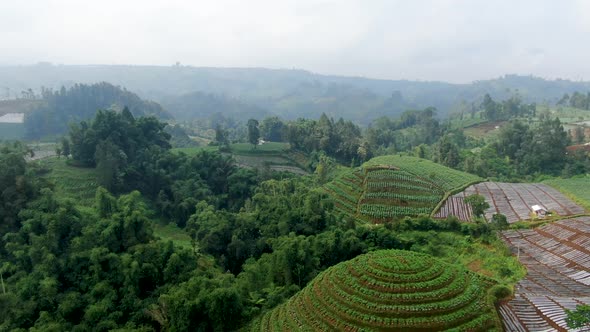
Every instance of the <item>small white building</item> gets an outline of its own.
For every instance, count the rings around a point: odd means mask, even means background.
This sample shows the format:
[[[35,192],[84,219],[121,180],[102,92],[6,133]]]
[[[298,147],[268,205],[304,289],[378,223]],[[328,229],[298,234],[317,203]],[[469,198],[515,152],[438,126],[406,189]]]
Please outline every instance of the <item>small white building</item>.
[[[548,215],[548,212],[546,208],[540,205],[534,205],[531,207],[533,211],[538,218],[543,218]]]

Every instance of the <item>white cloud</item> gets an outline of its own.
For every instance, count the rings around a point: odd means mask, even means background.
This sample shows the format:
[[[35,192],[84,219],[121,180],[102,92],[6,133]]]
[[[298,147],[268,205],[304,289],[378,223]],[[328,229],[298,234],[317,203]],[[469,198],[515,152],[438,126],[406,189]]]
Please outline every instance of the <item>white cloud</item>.
[[[421,0],[417,1],[359,0],[253,0],[249,1],[229,0],[203,1],[173,0],[150,1],[126,0],[81,1],[77,0],[32,0],[28,1],[4,1],[0,3],[0,63],[22,64],[49,61],[56,63],[119,63],[169,65],[177,61],[196,66],[237,66],[286,68],[297,67],[323,73],[357,75],[383,78],[432,79],[458,82],[495,77],[508,73],[534,74],[545,77],[580,78],[590,79],[590,66],[584,66],[590,54],[586,40],[590,27],[590,2],[583,0],[527,0],[517,1]]]

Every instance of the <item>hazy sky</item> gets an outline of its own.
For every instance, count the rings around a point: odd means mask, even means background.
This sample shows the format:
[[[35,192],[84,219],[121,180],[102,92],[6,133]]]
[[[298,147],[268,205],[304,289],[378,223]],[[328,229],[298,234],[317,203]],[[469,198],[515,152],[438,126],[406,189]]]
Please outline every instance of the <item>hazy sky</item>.
[[[318,73],[363,76],[376,78],[434,80],[461,82],[498,77],[506,73],[531,74],[547,78],[590,79],[590,0],[484,0],[401,0],[215,0],[209,1],[151,0],[38,0],[18,1],[0,0],[0,64],[28,64],[44,61],[67,64],[139,64],[170,65],[176,62],[196,66],[291,68],[306,69]]]

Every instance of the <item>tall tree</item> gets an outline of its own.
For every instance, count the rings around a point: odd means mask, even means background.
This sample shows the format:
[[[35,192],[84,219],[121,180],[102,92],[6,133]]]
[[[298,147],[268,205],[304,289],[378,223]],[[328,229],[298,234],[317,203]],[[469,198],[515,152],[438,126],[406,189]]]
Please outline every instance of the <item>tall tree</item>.
[[[254,148],[256,148],[257,143],[258,145],[258,140],[260,136],[259,128],[258,127],[259,123],[257,120],[253,119],[249,119],[247,123],[248,131],[248,142],[252,144],[253,144]]]

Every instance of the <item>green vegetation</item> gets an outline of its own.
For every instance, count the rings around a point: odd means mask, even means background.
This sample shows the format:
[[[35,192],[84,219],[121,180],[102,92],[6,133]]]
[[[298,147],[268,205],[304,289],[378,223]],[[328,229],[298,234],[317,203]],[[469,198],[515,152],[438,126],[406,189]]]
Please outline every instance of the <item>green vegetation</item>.
[[[369,170],[373,167],[386,166],[390,165],[412,174],[423,181],[431,182],[437,185],[445,192],[456,190],[461,188],[467,184],[482,180],[478,176],[449,168],[425,159],[407,156],[390,155],[390,156],[375,157],[362,166]]]
[[[290,145],[288,143],[278,142],[267,142],[261,145],[258,145],[254,148],[252,144],[246,143],[236,143],[230,145],[230,149],[233,153],[243,155],[252,154],[256,155],[261,154],[281,154],[285,153],[290,149]]]
[[[79,205],[91,207],[94,202],[95,194],[98,187],[97,176],[96,170],[92,168],[77,167],[69,165],[65,158],[60,159],[53,157],[38,161],[38,164],[48,172],[43,176],[50,181],[54,186],[53,190],[57,196],[73,200]]]
[[[189,156],[195,155],[202,151],[212,152],[214,151],[218,151],[219,147],[217,146],[198,146],[200,147],[195,147],[175,148],[171,149],[171,152],[175,153],[179,153],[181,152]]]
[[[68,89],[62,87],[59,91],[43,90],[41,97],[42,102],[25,117],[26,134],[28,138],[33,139],[65,134],[71,121],[87,120],[93,118],[97,111],[101,109],[110,109],[121,110],[126,107],[134,116],[145,116],[152,115],[161,118],[170,118],[169,114],[165,112],[159,104],[141,99],[135,94],[105,82],[90,85],[76,84]]]
[[[577,203],[584,207],[585,209],[590,210],[590,176],[586,175],[587,176],[579,176],[565,179],[561,178],[557,178],[549,180],[543,182],[557,189],[573,200]]]
[[[395,330],[410,331],[451,329],[477,331],[502,330],[493,305],[486,295],[494,281],[467,271],[458,266],[446,264],[427,255],[405,251],[388,250],[386,251],[375,251],[331,267],[316,277],[301,291],[284,304],[267,313],[252,324],[250,331],[282,331],[289,328],[306,331],[318,331],[356,329],[367,331]]]
[[[407,216],[416,216],[420,214],[431,214],[443,199],[451,193],[473,183],[481,181],[479,177],[449,168],[424,159],[407,156],[383,156],[374,158],[367,162],[360,168],[343,173],[323,187],[334,200],[336,210],[352,217],[364,219],[376,223],[381,223]]]
[[[590,326],[590,305],[577,305],[575,310],[566,309],[567,316],[566,320],[568,327],[573,329],[578,328],[582,328]]]
[[[107,85],[78,87],[58,92],[43,92],[57,107],[59,126],[49,122],[47,132],[54,132],[74,115],[94,118],[72,126],[69,135],[56,146],[69,156],[26,163],[27,147],[17,143],[3,144],[0,149],[0,231],[0,276],[5,284],[0,297],[0,330],[44,330],[214,331],[235,330],[261,324],[261,329],[308,326],[317,330],[353,325],[368,329],[401,328],[489,330],[499,328],[492,302],[507,296],[525,272],[494,232],[508,225],[498,214],[492,223],[460,223],[457,219],[433,220],[429,216],[447,196],[489,176],[519,180],[588,173],[588,154],[564,154],[569,139],[559,119],[535,114],[536,108],[521,103],[518,95],[496,103],[490,96],[461,116],[460,125],[439,121],[434,108],[405,111],[396,119],[381,117],[365,130],[349,120],[331,118],[325,113],[318,120],[300,119],[287,122],[275,117],[251,121],[250,136],[245,124],[216,115],[195,127],[216,146],[190,147],[192,140],[186,133],[195,122],[168,128],[156,118],[133,115],[158,112],[158,106],[137,101],[137,114],[131,106],[118,111],[76,110],[84,100],[97,107],[88,95],[101,90],[109,96],[131,96]],[[460,128],[483,121],[481,116],[490,120],[508,120],[498,132],[497,139],[487,141],[468,138]],[[552,180],[580,196],[589,185],[584,177],[583,186],[564,180]],[[287,176],[272,170],[295,166],[310,172],[304,177]],[[335,84],[319,101],[324,101],[351,91]],[[299,104],[298,96],[315,94],[305,89],[287,99],[287,103]],[[404,98],[394,92],[388,100],[391,104]],[[274,142],[253,146],[259,136]],[[30,124],[41,125],[46,113]],[[378,107],[380,99],[366,103]],[[172,150],[171,143],[186,147]],[[518,122],[512,118],[532,119]]]

